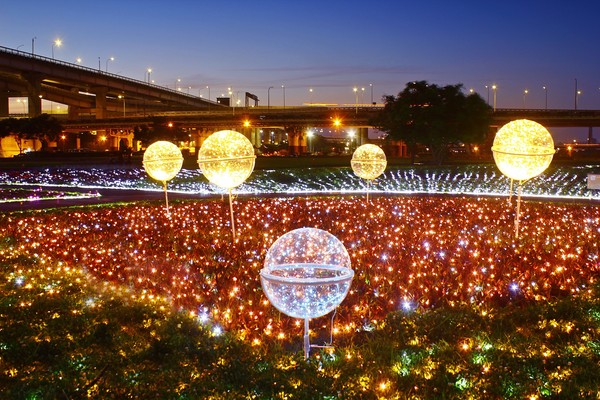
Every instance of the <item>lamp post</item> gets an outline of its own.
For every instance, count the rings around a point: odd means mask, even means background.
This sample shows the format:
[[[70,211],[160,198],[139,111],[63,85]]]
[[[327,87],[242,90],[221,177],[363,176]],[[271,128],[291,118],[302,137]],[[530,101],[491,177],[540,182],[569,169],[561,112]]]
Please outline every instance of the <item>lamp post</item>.
[[[353,90],[355,94],[355,114],[359,113],[358,112],[358,88],[356,87],[354,87]]]
[[[107,58],[105,65],[105,72],[108,72],[108,62],[110,61],[114,61],[115,59],[114,57],[111,57]]]
[[[62,44],[62,42],[60,38],[56,38],[58,39],[55,39],[52,45],[52,59],[54,59],[54,47],[60,47]]]
[[[496,95],[497,85],[493,84],[495,85],[492,85],[493,95],[493,111],[496,111]]]
[[[575,94],[574,105],[574,109],[577,110],[578,102],[578,96],[580,93],[580,91],[578,89],[578,82],[576,78],[575,80]]]
[[[148,68],[146,72],[147,72],[147,81],[148,85],[150,83],[150,79],[152,70],[151,68]]]
[[[102,58],[98,57],[98,71],[101,71],[101,59]]]
[[[547,87],[545,86],[543,86],[543,89],[545,93],[545,110],[549,109],[548,108],[548,98]]]
[[[286,104],[285,99],[286,101],[285,96],[285,87],[282,83],[281,88],[282,86],[283,96],[283,108],[285,108]]]
[[[369,84],[370,88],[371,102],[372,106],[373,105],[375,104],[373,100],[373,84],[371,83]]]
[[[523,107],[526,108],[526,96],[528,93],[528,89],[525,89],[523,93]]]
[[[34,47],[35,41],[37,38],[38,37],[33,37],[32,40],[32,52],[31,50],[32,55],[36,54],[34,52]]]
[[[206,89],[208,89],[208,100],[210,101],[211,96],[210,92],[210,88],[207,84]]]
[[[309,88],[310,100],[310,104],[313,104],[313,88]]]
[[[126,107],[125,100],[125,96],[123,95],[118,95],[118,98],[123,100],[123,116],[124,118],[126,114],[126,110],[125,107]]]
[[[313,132],[310,128],[307,132],[308,143],[308,147],[309,153],[313,154],[312,153],[311,139],[313,135]]]
[[[270,109],[270,90],[275,87],[271,86],[269,86],[268,89],[268,109]]]

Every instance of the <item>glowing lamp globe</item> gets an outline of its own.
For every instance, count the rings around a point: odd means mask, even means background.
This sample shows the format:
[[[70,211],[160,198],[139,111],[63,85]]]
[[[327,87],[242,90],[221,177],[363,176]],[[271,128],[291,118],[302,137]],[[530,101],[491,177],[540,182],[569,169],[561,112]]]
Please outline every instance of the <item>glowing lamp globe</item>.
[[[380,176],[385,171],[387,164],[386,156],[382,149],[378,146],[371,144],[365,144],[358,147],[354,152],[351,161],[351,166],[353,171],[358,177],[369,180],[373,180]]]
[[[343,244],[333,235],[325,231],[314,228],[301,228],[289,232],[280,237],[270,248],[265,258],[264,268],[260,272],[261,282],[264,292],[274,307],[285,314],[295,318],[309,319],[322,316],[332,311],[347,295],[354,273],[350,266],[350,258]]]
[[[179,148],[173,143],[166,141],[158,141],[151,144],[146,150],[143,157],[143,165],[146,171],[152,178],[162,182],[165,182],[175,177],[181,169],[183,164],[183,157]]]
[[[198,163],[202,172],[210,182],[220,187],[227,189],[231,189],[240,185],[248,178],[254,169],[255,159],[255,155],[253,145],[245,136],[238,132],[230,130],[223,130],[214,133],[203,142],[198,154]]]
[[[512,179],[522,181],[530,179],[539,175],[550,165],[555,152],[553,140],[547,129],[540,124],[530,120],[523,119],[510,122],[503,126],[497,133],[493,143],[492,150],[495,162],[498,167],[503,174]]]

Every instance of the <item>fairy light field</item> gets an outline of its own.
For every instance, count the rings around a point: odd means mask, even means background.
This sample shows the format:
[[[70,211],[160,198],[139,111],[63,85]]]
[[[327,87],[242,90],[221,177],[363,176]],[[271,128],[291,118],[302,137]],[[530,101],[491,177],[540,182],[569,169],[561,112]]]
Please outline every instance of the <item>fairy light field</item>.
[[[600,363],[600,305],[597,298],[600,273],[600,208],[595,201],[567,202],[528,199],[522,204],[521,235],[516,240],[513,233],[514,207],[504,196],[490,196],[495,190],[507,192],[506,181],[484,166],[460,172],[395,170],[379,181],[379,189],[412,178],[416,193],[380,195],[366,202],[362,195],[331,196],[298,194],[292,197],[243,196],[235,199],[237,234],[232,240],[227,201],[217,197],[174,202],[166,215],[159,201],[10,213],[0,216],[0,260],[3,270],[5,296],[0,309],[0,363],[5,363],[4,382],[41,382],[69,393],[69,397],[133,398],[160,393],[168,398],[312,398],[316,386],[322,398],[438,398],[443,391],[445,398],[596,398],[600,385],[594,377]],[[355,275],[348,294],[336,311],[332,331],[335,350],[317,352],[305,364],[299,357],[303,321],[283,315],[271,305],[262,291],[259,274],[269,247],[284,233],[305,226],[333,233],[347,249]],[[141,307],[138,329],[127,323],[115,330],[128,347],[104,356],[123,366],[123,373],[106,372],[106,361],[91,363],[91,350],[79,342],[77,324],[65,322],[59,333],[50,333],[51,324],[103,311],[92,327],[109,323],[115,297]],[[6,364],[6,355],[13,348],[6,339],[10,328],[18,331],[25,324],[36,333],[31,336],[38,346],[61,342],[69,361],[50,374],[32,364]],[[164,352],[162,340],[183,329],[198,330],[212,351],[203,356],[191,355],[188,343],[182,349],[188,357],[154,369],[134,361],[141,351]],[[555,192],[580,190],[573,198],[594,198],[597,194],[552,183],[575,180],[576,173],[554,170],[532,190]],[[311,342],[322,344],[330,341],[330,315],[311,320]],[[252,193],[261,184],[275,189],[295,172],[278,173],[268,172],[245,188]],[[444,184],[466,193],[467,181],[480,181],[485,188],[471,187],[469,193],[485,192],[485,196],[422,194]],[[346,171],[318,181],[342,191],[358,182]],[[306,172],[291,184],[282,184],[287,193],[318,191]],[[43,314],[41,321],[32,318],[39,305],[76,296],[77,300]],[[123,186],[149,185],[132,170],[119,176]],[[55,183],[75,181],[62,170],[46,172]],[[5,319],[11,313],[24,316],[17,326]],[[156,379],[159,370],[171,371],[172,377]],[[23,389],[23,398],[46,398]],[[77,174],[77,185],[86,186],[86,175]],[[221,337],[236,338],[241,344],[219,341]],[[243,377],[228,370],[248,368]],[[26,179],[39,183],[44,173]],[[175,185],[187,186],[185,175]]]

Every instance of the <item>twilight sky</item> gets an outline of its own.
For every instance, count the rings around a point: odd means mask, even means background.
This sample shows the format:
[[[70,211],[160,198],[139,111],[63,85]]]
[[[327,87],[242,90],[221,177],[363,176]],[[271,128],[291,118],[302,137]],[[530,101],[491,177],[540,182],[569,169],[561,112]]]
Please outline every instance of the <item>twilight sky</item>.
[[[83,65],[141,80],[147,79],[147,69],[152,68],[151,79],[157,84],[208,96],[208,85],[213,100],[231,88],[242,96],[246,90],[257,95],[265,106],[269,87],[271,105],[282,105],[284,84],[286,105],[300,105],[305,102],[355,104],[354,86],[359,88],[359,102],[371,102],[371,83],[374,101],[380,102],[382,95],[399,93],[409,81],[424,80],[441,85],[463,83],[466,90],[473,89],[487,100],[488,92],[485,86],[497,85],[497,108],[544,108],[547,87],[548,108],[575,108],[575,80],[581,93],[578,98],[578,109],[600,109],[600,1],[562,1],[512,0],[498,1],[464,0],[454,1],[354,0],[286,1],[282,0],[228,1],[172,0],[125,1],[121,0],[41,2],[32,0],[26,3],[14,1],[3,2],[0,18],[0,46],[31,52],[33,37],[35,54],[51,57],[53,40],[61,38],[63,45],[54,49],[54,58],[75,63],[80,56]]]

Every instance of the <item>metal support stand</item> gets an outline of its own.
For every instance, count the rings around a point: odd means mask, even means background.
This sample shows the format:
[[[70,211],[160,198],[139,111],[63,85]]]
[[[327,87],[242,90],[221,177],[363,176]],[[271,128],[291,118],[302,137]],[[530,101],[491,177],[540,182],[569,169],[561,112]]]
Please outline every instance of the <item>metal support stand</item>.
[[[166,208],[167,216],[170,216],[169,206],[168,202],[167,187],[167,182],[165,181],[163,181],[163,185],[165,197]]]
[[[236,239],[235,220],[234,222],[233,206],[232,191],[233,190],[229,189],[229,203],[230,209],[231,223],[232,229],[233,241],[237,240]]]

